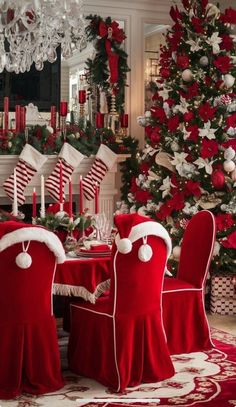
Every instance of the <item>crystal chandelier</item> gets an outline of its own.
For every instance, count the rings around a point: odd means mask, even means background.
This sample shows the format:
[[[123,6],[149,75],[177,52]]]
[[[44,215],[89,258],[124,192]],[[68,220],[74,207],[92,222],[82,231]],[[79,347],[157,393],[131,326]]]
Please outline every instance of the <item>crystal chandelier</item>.
[[[61,45],[61,54],[65,59],[71,56],[74,49],[82,49],[86,44],[86,37],[85,30],[86,24],[82,14],[82,0],[0,0],[0,73],[5,69],[10,72],[22,73],[29,70],[34,62],[36,70],[43,70],[45,60],[53,63],[57,58],[56,48]]]

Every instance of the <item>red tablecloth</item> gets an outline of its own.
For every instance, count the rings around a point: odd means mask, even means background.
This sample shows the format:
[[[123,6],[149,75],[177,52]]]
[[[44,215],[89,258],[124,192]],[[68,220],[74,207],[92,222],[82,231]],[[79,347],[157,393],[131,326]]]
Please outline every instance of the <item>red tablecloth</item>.
[[[71,259],[66,260],[63,264],[57,265],[53,288],[53,294],[69,296],[78,296],[84,298],[84,299],[94,303],[97,295],[101,288],[101,284],[107,281],[110,278],[111,260],[110,256],[105,258]]]

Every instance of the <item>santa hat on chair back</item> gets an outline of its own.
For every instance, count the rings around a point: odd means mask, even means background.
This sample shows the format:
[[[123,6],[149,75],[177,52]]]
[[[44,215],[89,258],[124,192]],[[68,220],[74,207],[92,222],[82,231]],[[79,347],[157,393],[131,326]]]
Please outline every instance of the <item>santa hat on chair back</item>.
[[[57,263],[63,263],[65,260],[65,252],[61,242],[57,236],[53,233],[39,226],[34,226],[20,222],[14,221],[7,221],[5,222],[0,222],[0,252],[1,252],[13,245],[18,243],[22,243],[22,252],[19,253],[16,258],[16,263],[19,268],[26,269],[30,267],[32,263],[32,258],[27,252],[31,241],[36,241],[44,243],[48,248],[52,252],[53,252],[57,260]]]
[[[159,223],[154,221],[147,217],[139,215],[138,213],[128,214],[116,215],[114,218],[114,222],[118,230],[115,240],[118,252],[125,254],[129,254],[132,250],[132,243],[136,241],[141,238],[143,239],[143,243],[140,247],[138,253],[138,257],[140,261],[145,262],[149,261],[151,258],[153,253],[151,247],[148,243],[148,236],[152,235],[161,237],[165,242],[167,247],[167,256],[169,257],[172,248],[170,236],[164,227]]]

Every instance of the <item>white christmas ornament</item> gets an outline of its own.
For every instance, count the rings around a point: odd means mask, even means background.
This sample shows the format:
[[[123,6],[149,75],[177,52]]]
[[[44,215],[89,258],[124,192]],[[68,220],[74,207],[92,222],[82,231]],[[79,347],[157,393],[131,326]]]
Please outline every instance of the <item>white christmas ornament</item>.
[[[224,81],[225,85],[227,88],[231,88],[234,85],[235,79],[231,74],[226,74],[224,77]]]
[[[229,161],[233,159],[234,158],[236,154],[234,149],[231,147],[229,147],[225,150],[224,155],[225,160]]]
[[[25,252],[22,252],[18,254],[15,261],[18,267],[24,269],[26,269],[30,267],[32,263],[32,259],[30,255],[29,254]]]
[[[119,252],[123,254],[127,254],[131,252],[132,250],[132,243],[128,238],[125,238],[121,239],[121,240],[117,242],[117,248]]]
[[[224,161],[223,166],[223,167],[226,172],[230,172],[234,171],[236,166],[234,162],[235,161],[229,160],[231,161]]]
[[[153,252],[151,246],[145,243],[146,244],[141,245],[138,251],[138,256],[139,260],[143,262],[147,262],[151,259]]]
[[[174,259],[178,260],[180,258],[181,248],[180,246],[175,246],[172,251],[172,252]]]
[[[199,61],[200,65],[205,67],[206,66],[209,64],[209,60],[207,56],[202,56]]]
[[[182,73],[182,78],[185,82],[189,82],[193,79],[193,75],[191,70],[189,69],[185,69]]]

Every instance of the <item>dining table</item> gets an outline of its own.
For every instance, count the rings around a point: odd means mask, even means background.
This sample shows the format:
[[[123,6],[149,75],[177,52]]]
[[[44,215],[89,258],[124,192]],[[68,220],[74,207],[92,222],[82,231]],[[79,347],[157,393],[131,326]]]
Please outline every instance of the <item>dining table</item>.
[[[73,297],[80,297],[95,304],[96,299],[106,288],[109,283],[111,268],[111,256],[98,257],[82,257],[76,256],[73,252],[73,255],[68,253],[65,262],[57,265],[54,279],[53,290],[53,294],[57,295]]]

